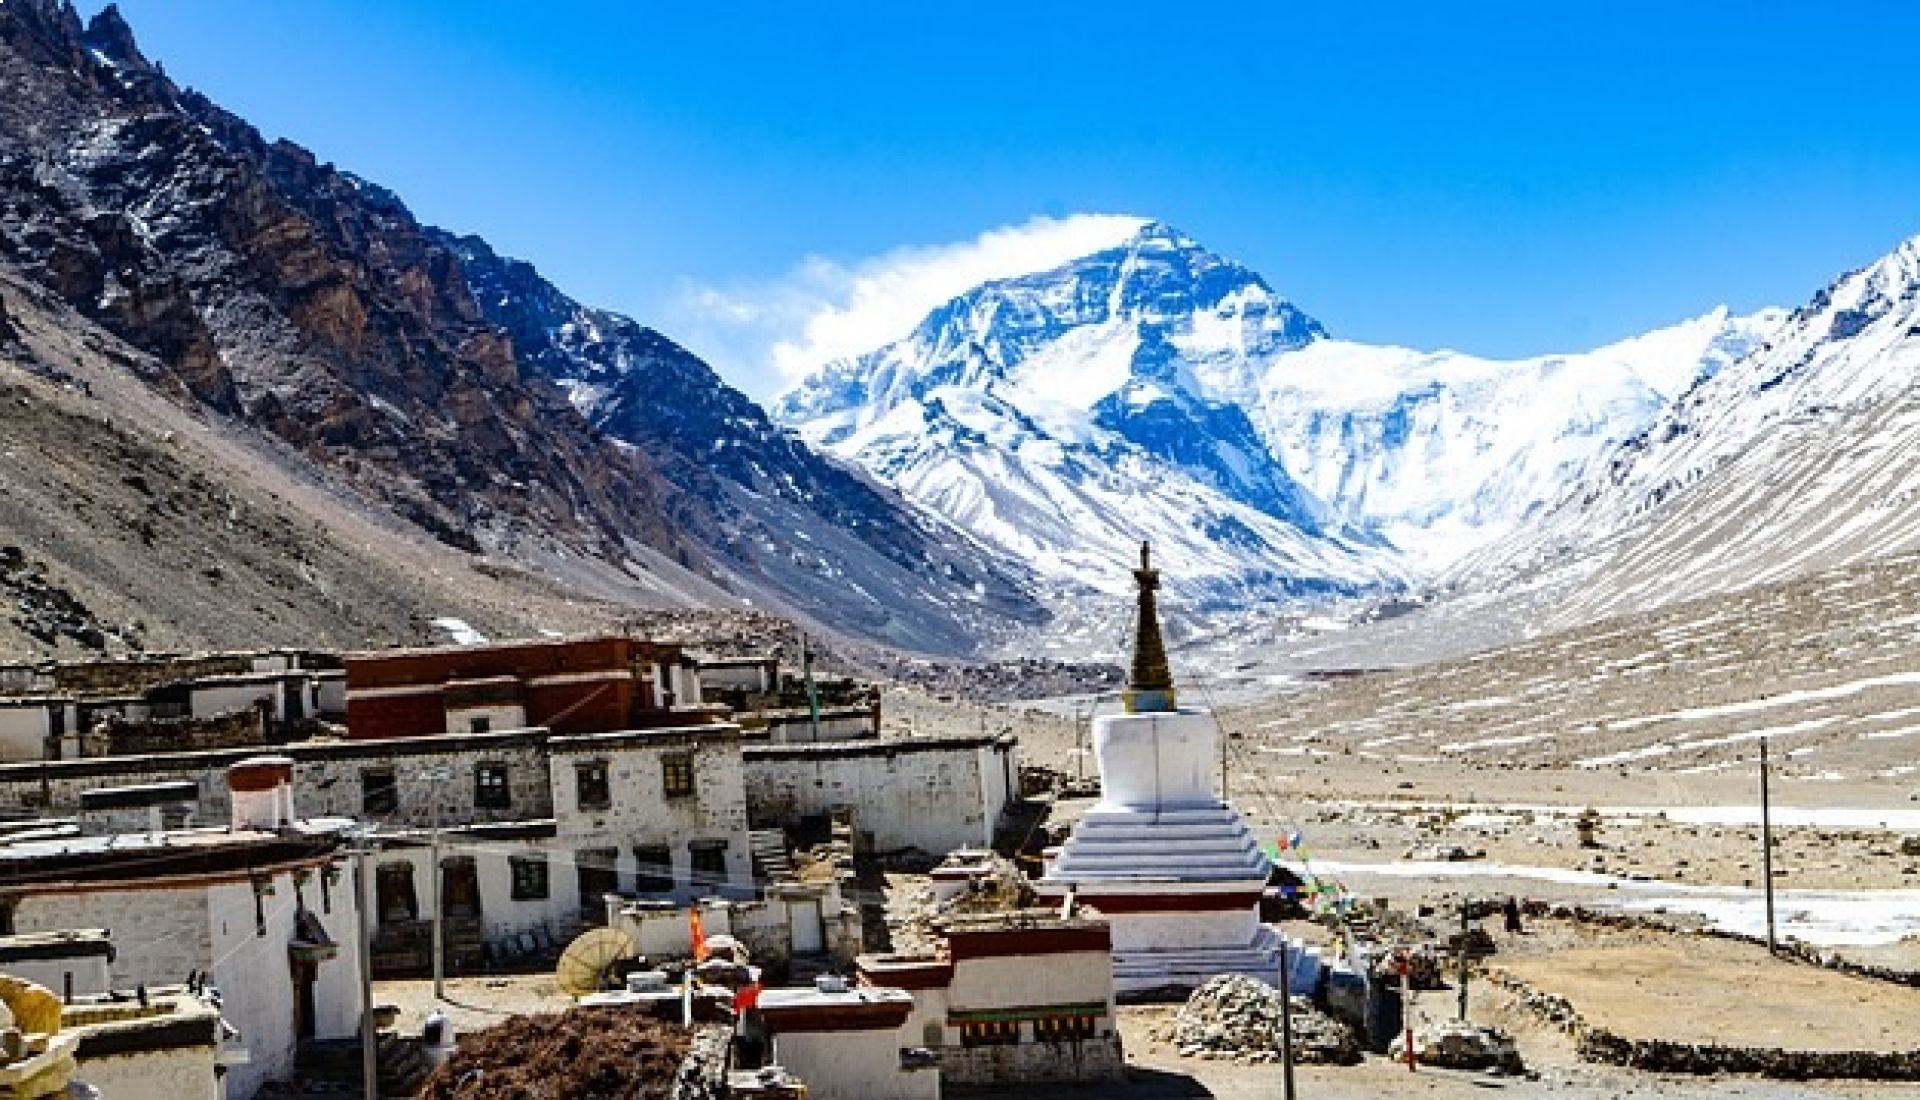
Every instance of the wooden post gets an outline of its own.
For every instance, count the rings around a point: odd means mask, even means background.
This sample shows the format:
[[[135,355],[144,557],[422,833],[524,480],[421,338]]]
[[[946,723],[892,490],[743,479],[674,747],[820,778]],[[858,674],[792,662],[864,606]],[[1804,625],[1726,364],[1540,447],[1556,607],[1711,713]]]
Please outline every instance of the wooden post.
[[[1399,971],[1402,1001],[1401,1005],[1405,1048],[1405,1059],[1409,1072],[1416,1072],[1417,1065],[1412,1018],[1411,957],[1403,951],[1399,959]]]
[[[1283,1086],[1283,1100],[1296,1100],[1294,1069],[1294,1053],[1291,1011],[1291,979],[1292,951],[1290,941],[1283,936],[1281,957],[1279,990],[1281,999]]]
[[[1468,992],[1470,933],[1470,902],[1463,898],[1461,910],[1460,950],[1458,964],[1458,1020],[1465,1022],[1468,1016]]]
[[[358,956],[360,968],[362,1063],[363,1095],[369,1100],[379,1100],[377,1044],[371,970],[373,929],[371,912],[374,906],[374,867],[371,855],[372,848],[370,838],[363,827],[356,852],[359,878],[357,906]]]
[[[1773,953],[1777,950],[1770,818],[1769,763],[1767,738],[1762,737],[1760,741],[1760,776],[1761,822],[1766,928],[1766,939],[1769,952]]]

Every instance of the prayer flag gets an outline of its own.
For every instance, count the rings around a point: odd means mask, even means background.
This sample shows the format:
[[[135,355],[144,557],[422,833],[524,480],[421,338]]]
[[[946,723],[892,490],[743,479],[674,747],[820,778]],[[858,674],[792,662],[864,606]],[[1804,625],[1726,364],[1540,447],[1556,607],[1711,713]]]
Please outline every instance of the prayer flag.
[[[697,905],[689,909],[691,942],[693,957],[698,962],[704,962],[708,959],[709,955],[703,924],[699,909]]]

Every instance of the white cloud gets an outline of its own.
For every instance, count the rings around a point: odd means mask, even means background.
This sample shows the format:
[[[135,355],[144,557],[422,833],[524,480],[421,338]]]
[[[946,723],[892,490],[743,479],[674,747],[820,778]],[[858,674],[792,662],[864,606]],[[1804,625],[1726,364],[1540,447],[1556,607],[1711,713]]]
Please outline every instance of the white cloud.
[[[907,247],[848,264],[812,255],[774,282],[724,289],[699,284],[685,287],[680,308],[686,317],[677,334],[708,356],[729,380],[760,400],[788,387],[827,362],[863,353],[907,334],[929,311],[982,282],[1048,270],[1072,259],[1120,243],[1147,221],[1123,215],[1077,214],[1062,218],[1037,217],[1025,223],[988,231],[970,240],[942,245]]]

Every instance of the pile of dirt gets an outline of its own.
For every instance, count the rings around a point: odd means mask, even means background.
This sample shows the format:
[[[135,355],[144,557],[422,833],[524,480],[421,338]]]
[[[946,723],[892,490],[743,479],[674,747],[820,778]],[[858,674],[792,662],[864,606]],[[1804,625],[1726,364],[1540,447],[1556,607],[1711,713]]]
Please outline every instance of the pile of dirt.
[[[561,1014],[512,1017],[497,1026],[460,1037],[457,1052],[426,1081],[418,1097],[427,1100],[671,1100],[692,1043],[690,1031],[627,1010],[575,1008]]]
[[[1169,1039],[1184,1057],[1227,1058],[1248,1063],[1278,1062],[1282,1055],[1282,1003],[1279,991],[1257,980],[1239,975],[1224,975],[1211,979],[1199,987],[1177,1014]],[[1316,1009],[1305,997],[1292,998],[1293,1051],[1297,1064],[1353,1064],[1362,1060],[1358,1039],[1345,1024]]]

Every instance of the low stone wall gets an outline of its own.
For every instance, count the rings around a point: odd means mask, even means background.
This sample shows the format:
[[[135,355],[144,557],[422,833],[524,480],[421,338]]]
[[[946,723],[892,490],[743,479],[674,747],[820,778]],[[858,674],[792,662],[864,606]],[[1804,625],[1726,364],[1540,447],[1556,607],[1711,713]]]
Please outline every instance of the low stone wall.
[[[151,755],[187,751],[216,750],[263,745],[267,739],[267,711],[262,707],[251,707],[211,717],[155,719],[132,721],[111,715],[80,736],[83,755],[88,758]]]
[[[1920,1051],[1817,1051],[1686,1043],[1655,1039],[1631,1039],[1586,1021],[1567,999],[1537,990],[1502,968],[1487,967],[1483,975],[1493,985],[1510,993],[1522,1007],[1575,1039],[1576,1052],[1582,1060],[1652,1072],[1699,1075],[1748,1074],[1783,1080],[1836,1079],[1920,1081]]]

